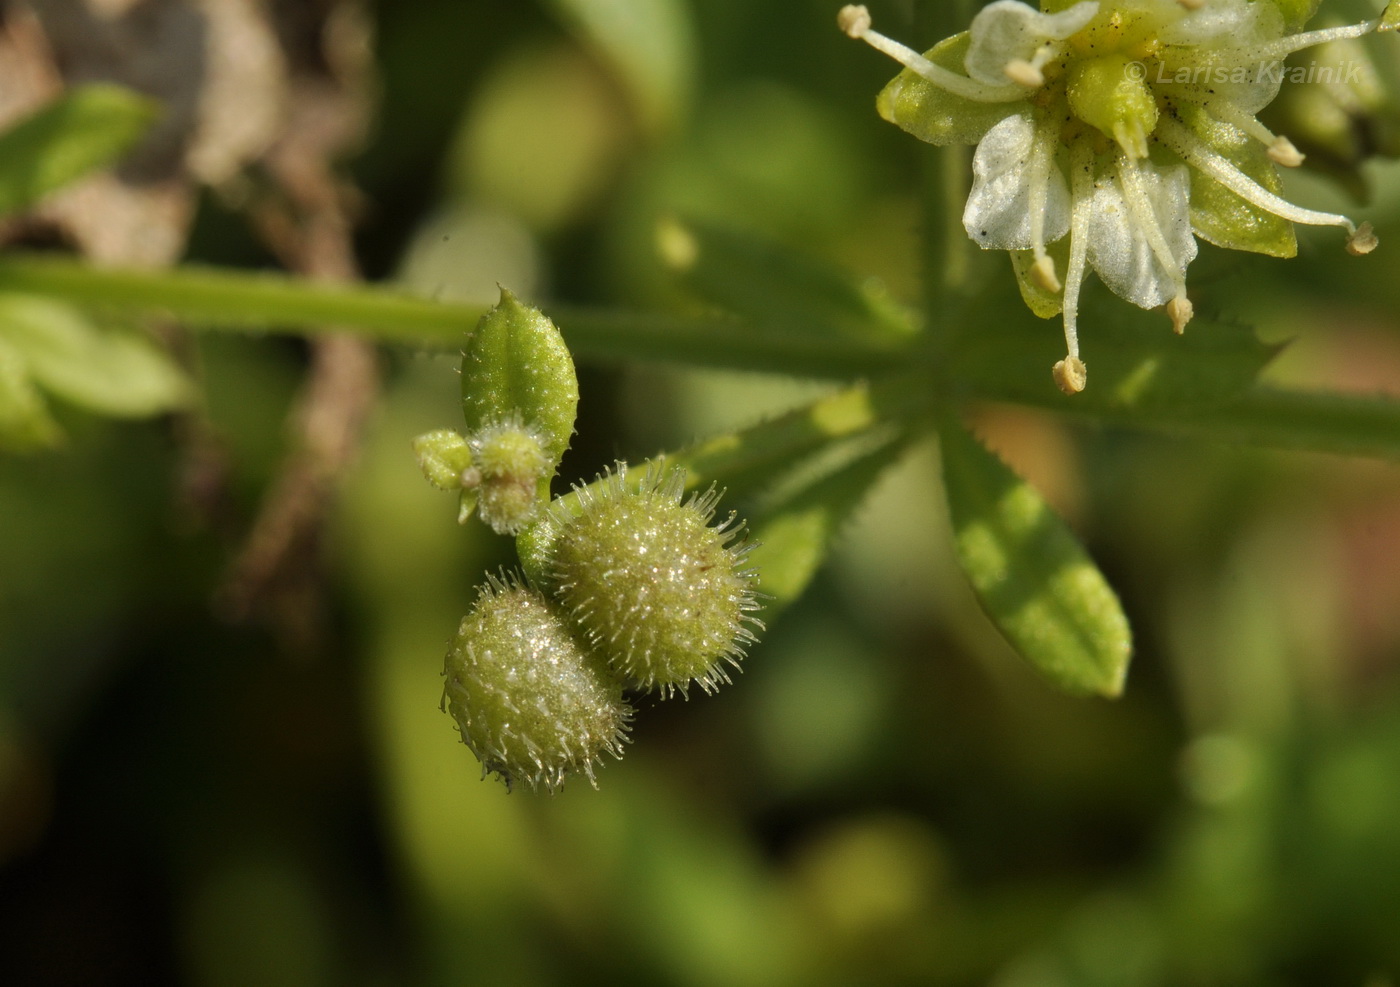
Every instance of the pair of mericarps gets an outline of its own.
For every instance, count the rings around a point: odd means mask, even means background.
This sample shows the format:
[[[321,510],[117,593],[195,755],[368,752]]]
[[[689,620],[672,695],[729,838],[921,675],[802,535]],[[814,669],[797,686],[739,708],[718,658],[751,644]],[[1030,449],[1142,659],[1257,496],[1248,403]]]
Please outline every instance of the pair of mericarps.
[[[618,470],[553,502],[531,533],[531,582],[509,574],[488,579],[471,613],[463,619],[446,658],[444,704],[486,772],[495,772],[507,783],[557,791],[569,773],[581,772],[594,782],[594,766],[605,752],[620,758],[633,711],[624,698],[624,689],[686,694],[692,681],[708,694],[726,681],[758,627],[754,573],[744,563],[750,545],[734,543],[741,529],[732,522],[710,526],[719,496],[714,490],[684,497],[684,471],[648,469],[640,476],[619,465]]]

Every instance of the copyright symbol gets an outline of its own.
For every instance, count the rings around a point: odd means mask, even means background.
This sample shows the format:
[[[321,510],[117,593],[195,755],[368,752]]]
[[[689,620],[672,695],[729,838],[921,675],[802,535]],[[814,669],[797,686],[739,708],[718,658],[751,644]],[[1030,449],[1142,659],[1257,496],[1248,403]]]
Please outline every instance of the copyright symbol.
[[[1144,63],[1139,61],[1132,61],[1127,63],[1124,69],[1125,73],[1127,79],[1134,82],[1141,82],[1145,80],[1147,75],[1147,69]]]

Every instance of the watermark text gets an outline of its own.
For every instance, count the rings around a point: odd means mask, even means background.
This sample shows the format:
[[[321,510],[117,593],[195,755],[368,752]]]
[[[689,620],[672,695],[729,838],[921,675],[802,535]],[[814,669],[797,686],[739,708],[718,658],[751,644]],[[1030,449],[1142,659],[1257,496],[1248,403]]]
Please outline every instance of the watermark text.
[[[1355,85],[1363,82],[1364,62],[1348,61],[1335,64],[1322,64],[1311,62],[1305,65],[1287,65],[1280,60],[1241,66],[1206,65],[1169,67],[1164,63],[1129,62],[1124,69],[1132,81],[1162,84],[1206,85],[1245,84],[1300,84]]]

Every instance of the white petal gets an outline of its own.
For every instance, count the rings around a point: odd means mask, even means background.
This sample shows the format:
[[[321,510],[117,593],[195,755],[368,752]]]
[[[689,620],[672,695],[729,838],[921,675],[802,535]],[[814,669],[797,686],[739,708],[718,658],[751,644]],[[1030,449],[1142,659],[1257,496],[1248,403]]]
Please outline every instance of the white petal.
[[[1017,0],[997,0],[981,10],[973,19],[970,29],[971,41],[965,64],[969,77],[990,85],[1005,85],[1007,80],[1004,70],[1008,62],[1018,59],[1030,61],[1038,48],[1049,41],[1064,40],[1082,29],[1097,13],[1099,5],[1095,0],[1086,0],[1056,14],[1045,14]]]
[[[1105,176],[1096,181],[1092,198],[1087,236],[1089,244],[1088,262],[1115,294],[1145,309],[1158,307],[1174,297],[1180,273],[1165,270],[1156,257],[1144,232],[1138,229],[1115,177]],[[1158,168],[1147,160],[1139,163],[1146,192],[1166,243],[1183,268],[1196,256],[1197,248],[1190,226],[1189,207],[1189,173],[1184,164]]]
[[[1205,96],[1224,97],[1248,114],[1256,113],[1276,98],[1281,84],[1283,63],[1281,59],[1262,59],[1251,50],[1256,46],[1280,39],[1286,31],[1282,16],[1275,4],[1243,0],[1213,0],[1158,32],[1158,39],[1169,48],[1162,51],[1163,67],[1158,74],[1169,79],[1181,67],[1196,71],[1191,86]],[[1179,52],[1172,50],[1177,46],[1191,49]]]
[[[1228,48],[1244,47],[1283,37],[1285,27],[1281,13],[1275,4],[1255,2],[1251,0],[1211,0],[1200,8],[1186,13],[1173,23],[1164,26],[1156,33],[1162,44]]]
[[[1025,114],[1015,114],[1006,118],[989,130],[977,147],[973,162],[973,183],[963,217],[964,226],[970,237],[985,249],[1032,249],[1030,214],[1030,162],[1035,130],[1032,120]],[[1057,241],[1069,230],[1069,195],[1064,175],[1052,163],[1048,177],[1044,233],[1046,243]]]

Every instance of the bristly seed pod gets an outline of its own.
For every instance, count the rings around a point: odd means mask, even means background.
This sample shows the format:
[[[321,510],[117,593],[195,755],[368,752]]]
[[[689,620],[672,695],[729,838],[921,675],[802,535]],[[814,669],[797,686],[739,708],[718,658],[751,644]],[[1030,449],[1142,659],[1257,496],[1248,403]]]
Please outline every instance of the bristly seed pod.
[[[558,791],[569,773],[583,773],[596,788],[595,767],[605,753],[621,758],[632,711],[623,700],[621,686],[573,636],[565,620],[538,591],[522,585],[516,577],[489,577],[471,613],[463,619],[446,657],[443,705],[456,721],[464,741],[483,764],[483,775],[494,771],[509,787],[518,782],[528,789]]]
[[[751,544],[732,545],[742,530],[732,515],[720,526],[710,527],[720,495],[714,489],[683,499],[685,471],[649,469],[640,482],[620,463],[617,472],[577,491],[575,510],[556,506],[551,521],[559,528],[547,582],[584,638],[631,687],[659,690],[664,696],[686,691],[693,680],[708,694],[730,680],[726,665],[734,667],[763,624],[751,613],[758,609],[755,572],[745,566]]]

